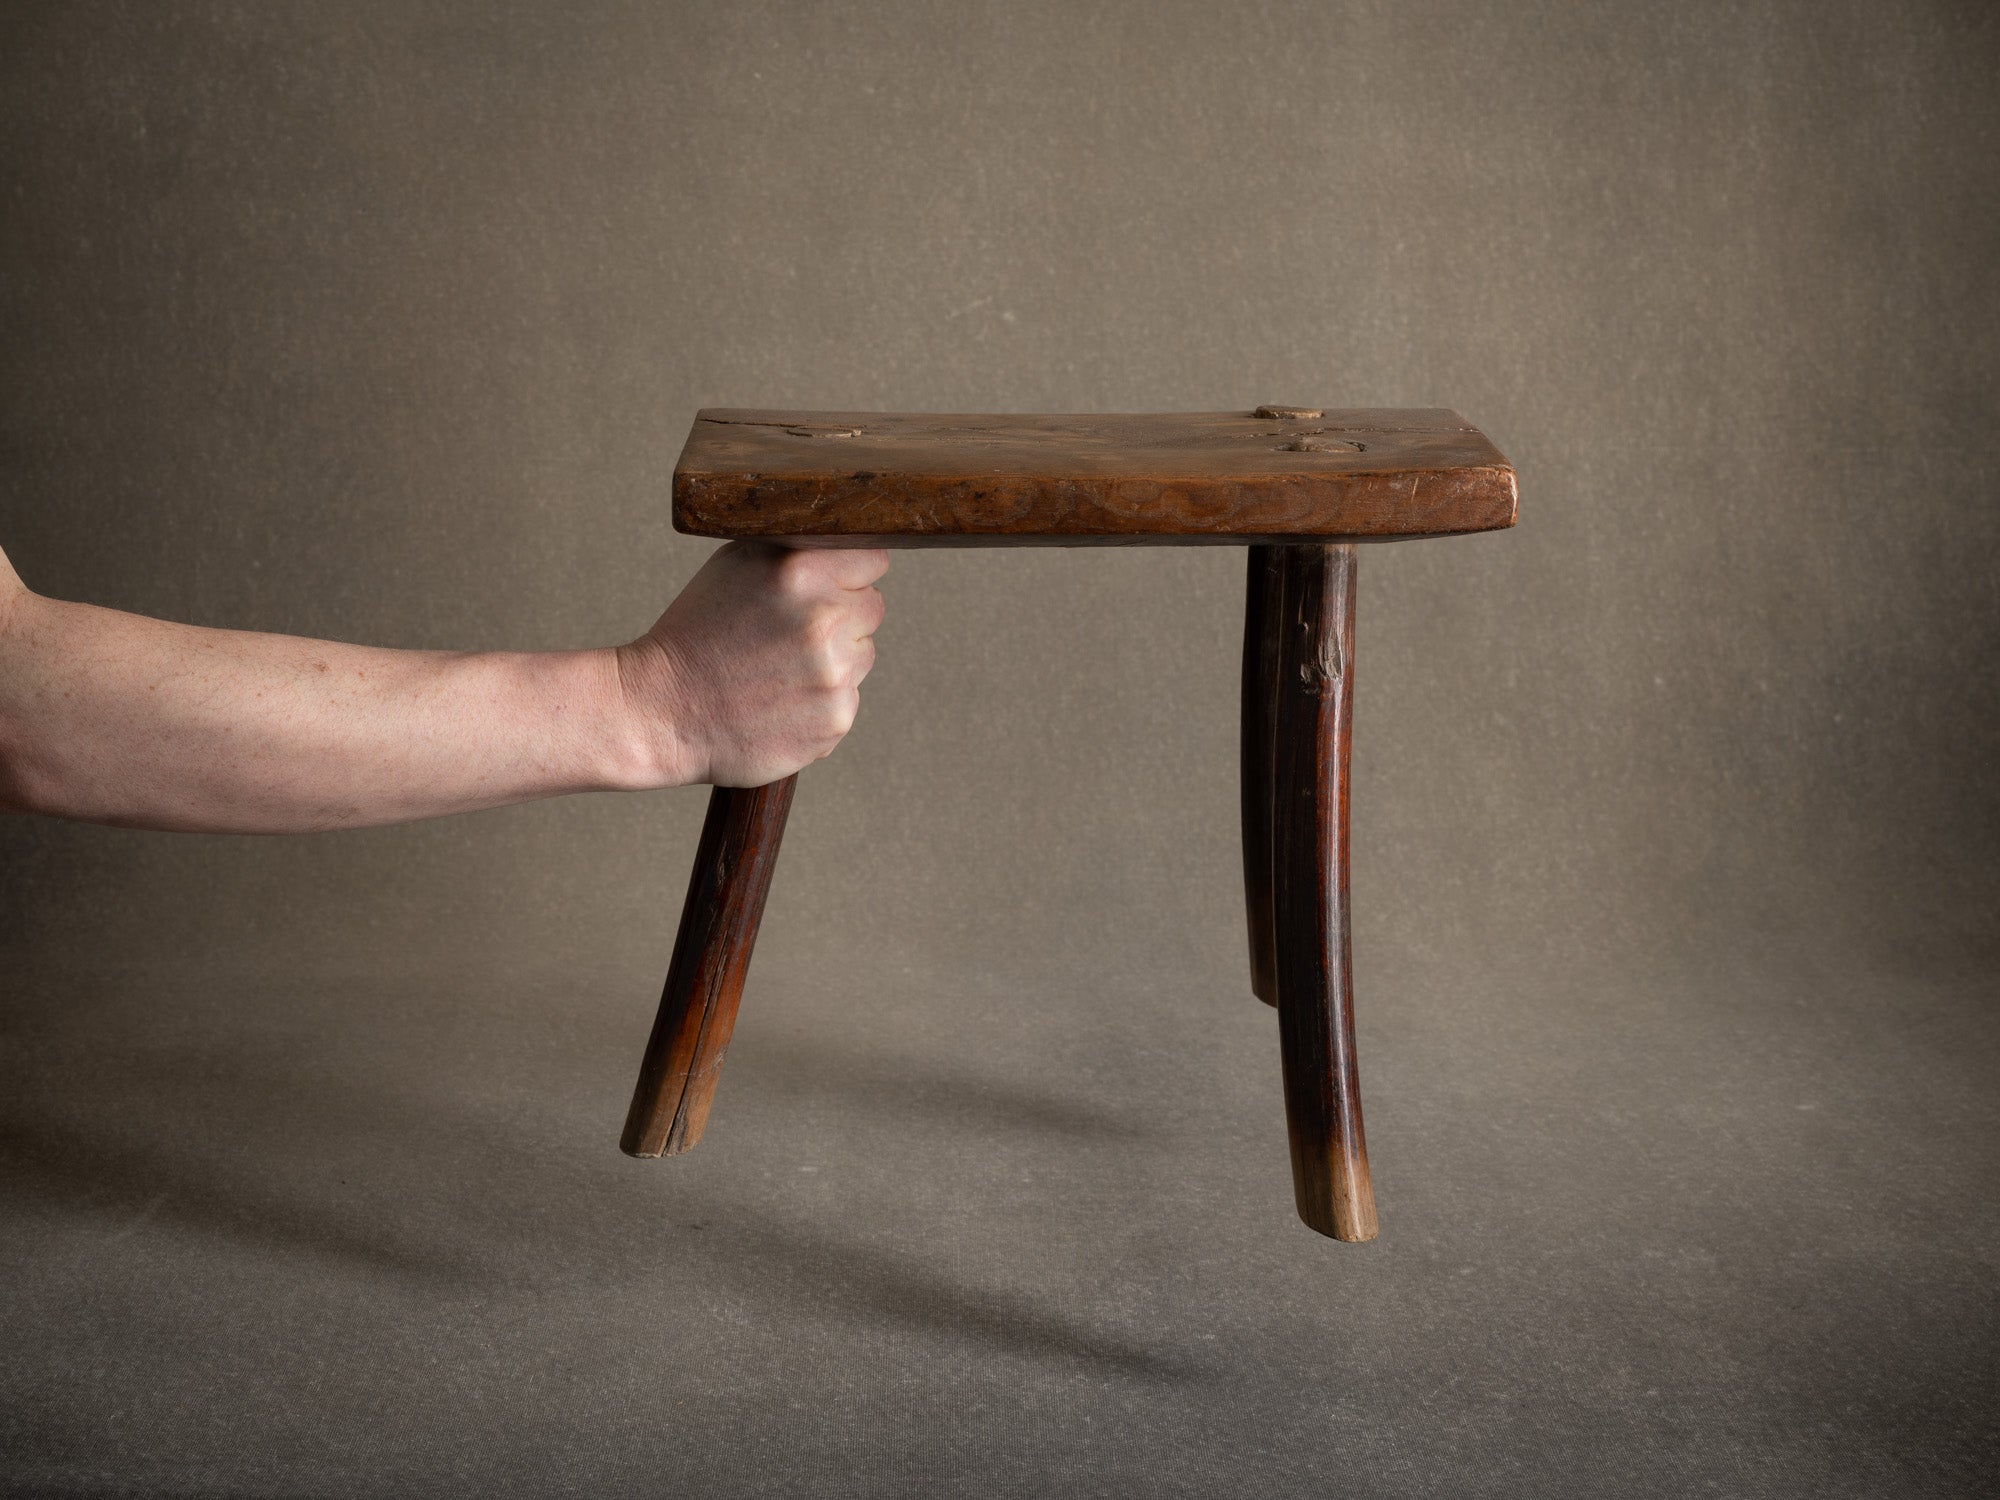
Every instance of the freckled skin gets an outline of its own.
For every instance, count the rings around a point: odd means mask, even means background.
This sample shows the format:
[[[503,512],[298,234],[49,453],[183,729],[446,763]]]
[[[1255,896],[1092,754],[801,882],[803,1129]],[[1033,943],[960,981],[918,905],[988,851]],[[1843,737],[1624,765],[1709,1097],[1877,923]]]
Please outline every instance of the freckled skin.
[[[889,565],[884,551],[797,551],[735,542],[717,549],[650,631],[623,646],[541,653],[395,650],[183,625],[33,594],[0,552],[0,808],[137,827],[230,832],[295,832],[396,822],[587,790],[632,790],[705,782],[750,786],[778,779],[831,752],[853,721],[884,606],[875,584]]]

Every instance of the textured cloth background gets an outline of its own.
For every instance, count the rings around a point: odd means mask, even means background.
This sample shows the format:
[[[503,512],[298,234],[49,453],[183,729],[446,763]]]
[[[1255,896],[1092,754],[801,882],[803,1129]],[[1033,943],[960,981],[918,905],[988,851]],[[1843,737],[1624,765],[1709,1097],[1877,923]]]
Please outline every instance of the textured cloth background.
[[[664,968],[705,792],[571,799],[411,827],[287,840],[184,837],[0,819],[0,1490],[26,1495],[1977,1495],[1998,1488],[2000,945],[2000,575],[1992,450],[2000,344],[2000,26],[1984,4],[877,4],[9,6],[0,23],[0,540],[34,589],[184,620],[423,647],[606,645],[642,631],[711,545],[670,532],[667,480],[700,404],[983,411],[1226,409],[1266,402],[1456,406],[1518,464],[1523,520],[1514,533],[1363,550],[1354,764],[1354,918],[1362,1081],[1384,1233],[1365,1248],[1322,1241],[1292,1217],[1272,1014],[1247,994],[1236,853],[1236,689],[1243,555],[1231,549],[905,553],[851,741],[805,776],[708,1140],[683,1161],[629,1162],[615,1142]]]

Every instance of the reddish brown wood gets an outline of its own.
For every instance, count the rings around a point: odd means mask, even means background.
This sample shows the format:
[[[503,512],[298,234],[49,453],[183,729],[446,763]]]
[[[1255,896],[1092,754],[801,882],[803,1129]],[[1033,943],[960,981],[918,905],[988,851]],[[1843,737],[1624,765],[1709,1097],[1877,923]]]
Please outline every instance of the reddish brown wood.
[[[1244,867],[1253,992],[1277,1005],[1297,1208],[1308,1226],[1341,1240],[1367,1240],[1377,1233],[1355,1066],[1348,904],[1348,770],[1356,542],[1505,528],[1516,521],[1513,467],[1484,436],[1450,410],[1335,410],[1274,404],[1228,413],[983,416],[710,409],[699,414],[675,473],[674,520],[683,532],[811,546],[1234,543],[1249,545],[1241,736]],[[752,791],[714,794],[669,976],[623,1143],[636,1156],[686,1151],[699,1139],[731,1027],[791,796],[791,781]]]
[[[1355,1064],[1348,898],[1348,773],[1351,724],[1356,548],[1340,546],[1287,546],[1281,553],[1281,634],[1275,731],[1274,819],[1276,960],[1281,1054],[1297,1208],[1307,1225],[1337,1239],[1362,1242],[1377,1233]]]
[[[1222,413],[1055,415],[949,415],[713,409],[699,413],[674,475],[674,518],[682,531],[721,537],[783,539],[796,545],[869,546],[1166,543],[1270,543],[1430,536],[1509,527],[1516,515],[1515,473],[1499,450],[1455,412],[1442,409],[1323,409],[1275,406]]]
[[[1281,596],[1280,548],[1258,544],[1247,549],[1248,560],[1241,696],[1240,773],[1242,846],[1252,993],[1268,1003],[1277,1004],[1273,885],[1274,809],[1272,799]]]
[[[790,777],[765,787],[746,789],[716,787],[711,797],[660,1006],[643,1061],[620,1146],[638,1158],[683,1154],[700,1141],[730,1037],[797,778]]]

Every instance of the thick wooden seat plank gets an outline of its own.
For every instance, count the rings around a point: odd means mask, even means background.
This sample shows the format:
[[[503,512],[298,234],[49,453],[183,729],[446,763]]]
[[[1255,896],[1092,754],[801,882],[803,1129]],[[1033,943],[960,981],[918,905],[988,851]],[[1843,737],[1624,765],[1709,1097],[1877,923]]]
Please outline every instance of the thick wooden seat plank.
[[[759,538],[805,546],[1228,544],[1385,540],[1493,530],[1514,525],[1517,501],[1514,468],[1484,435],[1451,410],[1267,407],[1233,412],[1142,414],[976,415],[711,409],[699,413],[674,475],[674,521],[682,532],[725,538]]]

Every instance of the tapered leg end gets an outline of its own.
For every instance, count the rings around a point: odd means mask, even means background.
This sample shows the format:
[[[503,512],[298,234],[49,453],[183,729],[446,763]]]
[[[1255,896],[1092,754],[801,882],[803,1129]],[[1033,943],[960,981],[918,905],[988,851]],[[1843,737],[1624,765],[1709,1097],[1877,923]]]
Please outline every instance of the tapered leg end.
[[[1347,1184],[1321,1188],[1300,1187],[1296,1199],[1300,1218],[1311,1229],[1330,1238],[1347,1243],[1361,1243],[1374,1239],[1380,1231],[1365,1161],[1360,1164],[1358,1179]]]

